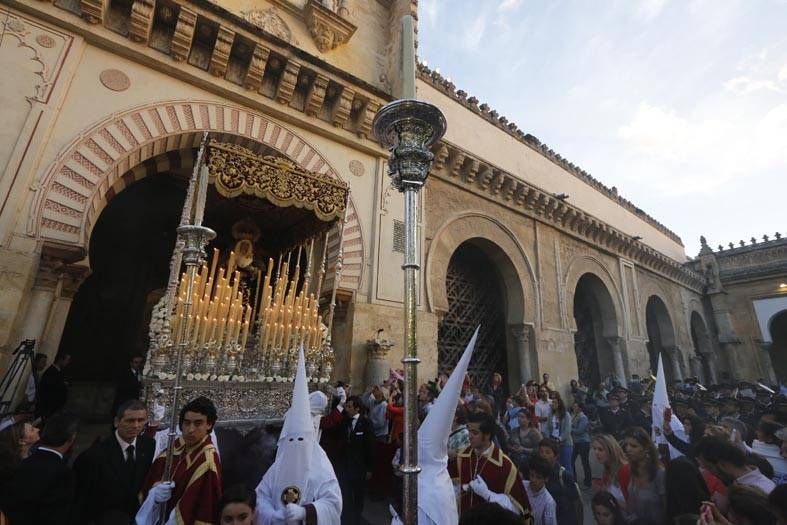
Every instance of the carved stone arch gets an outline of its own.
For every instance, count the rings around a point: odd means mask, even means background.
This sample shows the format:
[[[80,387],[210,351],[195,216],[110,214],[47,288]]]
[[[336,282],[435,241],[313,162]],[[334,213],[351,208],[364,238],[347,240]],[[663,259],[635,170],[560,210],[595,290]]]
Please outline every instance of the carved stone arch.
[[[611,304],[614,309],[614,317],[610,315],[605,316],[605,336],[609,337],[616,336],[623,336],[623,299],[619,288],[610,270],[598,259],[590,255],[580,255],[570,261],[565,271],[563,280],[564,284],[563,297],[569,319],[568,324],[574,332],[577,328],[572,314],[574,307],[574,294],[580,279],[587,274],[591,274],[600,280],[606,289],[611,300]]]
[[[341,178],[338,173],[314,146],[281,123],[245,108],[212,101],[172,100],[138,106],[109,116],[89,127],[64,148],[47,169],[33,203],[28,223],[28,233],[39,240],[87,248],[92,228],[109,199],[146,174],[147,170],[137,168],[150,159],[167,159],[168,153],[197,147],[204,131],[221,134],[224,139],[252,149],[261,144],[280,152],[305,169]],[[364,246],[361,226],[352,197],[349,202],[343,242],[344,254],[344,268],[341,286],[357,290],[362,279]]]
[[[467,211],[449,217],[437,230],[427,252],[425,274],[427,302],[429,309],[441,316],[448,312],[449,305],[446,288],[446,276],[450,259],[458,247],[466,241],[471,241],[484,251],[496,266],[501,276],[507,298],[507,320],[509,324],[535,323],[538,300],[538,290],[532,265],[526,253],[514,234],[498,220],[480,211]]]

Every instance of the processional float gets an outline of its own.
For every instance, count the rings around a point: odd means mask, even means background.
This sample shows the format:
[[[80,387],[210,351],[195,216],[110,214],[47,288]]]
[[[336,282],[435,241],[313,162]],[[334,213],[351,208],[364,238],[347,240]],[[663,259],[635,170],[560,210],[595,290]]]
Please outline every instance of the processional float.
[[[223,422],[238,424],[280,420],[288,408],[299,348],[304,347],[309,379],[314,388],[326,388],[335,361],[330,336],[342,263],[341,243],[349,194],[347,184],[323,174],[306,171],[285,158],[259,155],[239,145],[209,140],[205,133],[189,184],[171,264],[167,291],[153,310],[149,331],[150,345],[144,375],[145,395],[149,402],[164,405],[174,429],[179,400],[204,395],[216,402]],[[221,197],[231,199],[244,195],[263,199],[278,207],[294,206],[310,210],[326,226],[321,234],[304,237],[268,260],[264,274],[258,268],[254,286],[243,286],[240,269],[243,253],[222,254],[214,248],[209,259],[204,249],[216,234],[202,225],[209,182]],[[332,247],[339,246],[332,261],[327,260]],[[323,290],[326,283],[332,269],[331,289]],[[300,267],[305,255],[306,268]]]

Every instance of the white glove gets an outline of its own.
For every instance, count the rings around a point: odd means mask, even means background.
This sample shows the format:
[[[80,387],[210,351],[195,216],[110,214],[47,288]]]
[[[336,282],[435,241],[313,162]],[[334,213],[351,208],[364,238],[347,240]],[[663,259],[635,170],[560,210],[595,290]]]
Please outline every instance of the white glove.
[[[306,509],[299,505],[290,503],[285,506],[284,512],[284,516],[288,524],[289,523],[298,523],[306,519]]]
[[[484,480],[479,475],[469,482],[469,487],[474,492],[480,497],[486,501],[490,499],[492,492],[488,488]]]
[[[160,423],[164,419],[165,415],[165,407],[154,401],[152,411],[152,420],[156,423]]]
[[[163,482],[153,486],[150,491],[152,493],[154,501],[157,503],[164,503],[170,500],[173,491],[175,487],[174,482]]]

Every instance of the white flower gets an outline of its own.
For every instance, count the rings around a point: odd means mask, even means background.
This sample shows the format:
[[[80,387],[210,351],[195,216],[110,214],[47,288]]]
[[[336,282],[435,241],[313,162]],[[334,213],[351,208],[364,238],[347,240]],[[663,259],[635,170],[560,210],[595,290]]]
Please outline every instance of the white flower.
[[[236,381],[243,382],[245,381],[245,377],[242,375],[238,375],[240,376],[236,376],[235,379]]]
[[[190,373],[186,374],[186,379],[190,381],[193,380],[194,380],[194,374]]]
[[[273,382],[274,378],[270,376],[266,376],[268,377],[265,377],[265,381],[268,382]]]
[[[212,374],[209,376],[209,380],[214,381],[216,381],[218,377],[216,374]]]

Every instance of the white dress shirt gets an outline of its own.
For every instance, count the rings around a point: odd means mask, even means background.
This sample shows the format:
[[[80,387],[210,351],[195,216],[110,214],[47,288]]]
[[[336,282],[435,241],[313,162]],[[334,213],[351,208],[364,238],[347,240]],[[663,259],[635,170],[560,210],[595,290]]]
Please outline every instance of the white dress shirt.
[[[116,429],[115,433],[115,437],[123,452],[124,461],[128,460],[128,455],[127,450],[129,446],[134,446],[134,454],[133,458],[135,459],[136,455],[136,442],[137,438],[135,437],[131,442],[127,442],[120,437],[118,432]]]

